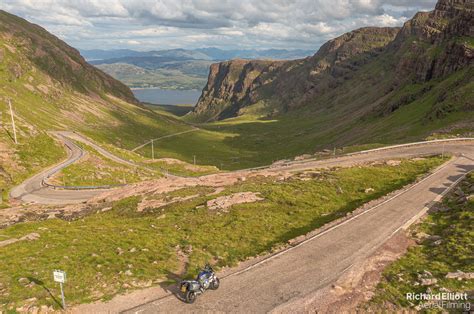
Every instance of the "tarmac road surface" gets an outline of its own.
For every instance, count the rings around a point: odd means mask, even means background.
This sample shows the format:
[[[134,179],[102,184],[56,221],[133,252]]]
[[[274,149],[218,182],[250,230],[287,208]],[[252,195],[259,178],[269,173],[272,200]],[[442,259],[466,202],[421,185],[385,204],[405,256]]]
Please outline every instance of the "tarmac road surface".
[[[10,193],[11,198],[19,199],[26,203],[30,202],[44,204],[67,204],[83,202],[101,193],[101,191],[93,190],[84,190],[80,191],[72,190],[61,190],[45,186],[43,183],[49,177],[77,161],[83,157],[85,153],[82,148],[81,148],[60,132],[54,132],[53,134],[67,147],[68,156],[66,160],[35,175],[12,189]]]
[[[434,173],[395,197],[345,221],[290,249],[222,279],[219,290],[206,292],[192,305],[185,304],[174,295],[164,290],[155,301],[130,309],[125,313],[223,312],[260,313],[284,307],[284,305],[302,298],[333,282],[356,262],[366,258],[396,232],[417,218],[435,201],[439,200],[444,192],[466,174],[474,169],[474,140],[465,141],[431,142],[414,145],[400,146],[323,160],[298,161],[265,169],[265,171],[294,171],[321,167],[347,166],[373,161],[421,156],[432,154],[449,153],[456,156]],[[71,151],[67,160],[29,179],[12,191],[12,196],[27,201],[59,204],[84,201],[102,192],[85,190],[73,191],[55,190],[42,185],[42,180],[56,171],[80,159],[84,152],[64,136],[59,133],[59,137]],[[254,172],[259,170],[241,170],[236,173]]]
[[[160,299],[131,309],[124,313],[188,313],[192,312],[207,313],[231,312],[242,313],[265,313],[300,299],[333,282],[356,262],[366,258],[396,232],[417,218],[432,202],[440,199],[442,194],[468,172],[474,170],[474,154],[472,144],[460,146],[453,145],[446,149],[452,152],[462,152],[467,155],[456,157],[433,174],[393,198],[388,200],[321,233],[315,237],[276,256],[258,263],[251,268],[222,279],[220,287],[217,291],[208,291],[199,297],[193,305],[185,304],[174,295],[164,293]],[[419,152],[424,150],[419,147],[414,151],[391,151],[393,157]]]

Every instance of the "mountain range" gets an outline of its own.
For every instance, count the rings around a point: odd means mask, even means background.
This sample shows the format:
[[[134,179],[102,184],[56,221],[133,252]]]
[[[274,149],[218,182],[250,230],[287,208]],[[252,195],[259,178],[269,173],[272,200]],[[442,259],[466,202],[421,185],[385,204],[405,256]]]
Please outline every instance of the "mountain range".
[[[472,130],[474,123],[474,70],[473,66],[474,48],[474,29],[473,2],[462,0],[439,0],[434,11],[418,13],[401,28],[362,28],[345,34],[326,43],[311,57],[292,61],[235,60],[212,64],[207,84],[196,107],[187,117],[190,121],[207,122],[247,116],[257,116],[259,120],[285,120],[292,117],[296,126],[312,122],[312,138],[317,133],[341,144],[361,140],[381,141],[389,139],[401,141],[413,137],[427,136],[432,132],[452,130]]]
[[[312,50],[294,49],[226,49],[226,50],[213,47],[189,49],[174,49],[147,51],[139,51],[128,49],[122,49],[102,50],[98,49],[88,50],[79,50],[84,58],[88,61],[104,60],[128,57],[165,57],[179,60],[183,59],[188,60],[198,60],[219,61],[228,60],[236,58],[253,59],[259,58],[268,59],[295,59],[305,57],[310,55],[314,52]]]
[[[165,138],[154,143],[161,157],[170,157],[192,162],[196,155],[199,163],[213,165],[227,169],[236,169],[268,164],[272,161],[321,150],[358,145],[376,145],[414,141],[433,136],[472,135],[474,123],[474,32],[473,2],[460,0],[439,0],[434,11],[418,13],[400,28],[363,28],[345,34],[326,43],[312,56],[294,60],[253,60],[239,59],[214,63],[210,67],[199,102],[192,112],[181,118],[145,107],[135,99],[129,87],[85,61],[79,52],[39,26],[0,10],[0,115],[2,131],[0,135],[0,189],[14,185],[33,173],[64,158],[64,149],[47,132],[57,130],[78,131],[111,148],[132,149],[152,139],[179,132],[182,136]],[[15,144],[8,102],[11,98],[19,144]],[[150,146],[138,151],[138,153],[150,157]],[[168,58],[163,56],[138,57],[140,62],[147,62],[147,58]],[[166,60],[167,67],[172,68],[174,61]],[[199,71],[189,63],[189,71]],[[193,60],[201,62],[215,62],[207,60]],[[198,126],[197,131],[189,122]]]
[[[205,85],[210,65],[215,62],[237,58],[251,59],[258,58],[280,60],[301,58],[312,54],[312,51],[302,50],[269,49],[265,50],[250,49],[244,50],[224,50],[210,47],[190,50],[184,49],[178,49],[147,51],[137,51],[125,49],[113,50],[81,50],[82,55],[92,64],[131,87],[156,87],[166,89],[202,89]]]

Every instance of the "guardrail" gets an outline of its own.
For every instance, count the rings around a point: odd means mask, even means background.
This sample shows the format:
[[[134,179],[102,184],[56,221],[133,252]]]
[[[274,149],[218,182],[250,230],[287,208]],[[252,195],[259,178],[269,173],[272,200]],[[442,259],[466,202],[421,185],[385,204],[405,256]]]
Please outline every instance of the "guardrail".
[[[50,172],[47,176],[42,179],[41,184],[43,186],[50,187],[55,189],[74,190],[85,190],[106,189],[110,189],[116,187],[125,186],[125,184],[110,185],[94,186],[74,186],[56,185],[48,183],[47,180],[60,171],[74,163],[83,157],[85,153],[83,149],[69,140],[64,136],[58,133],[58,136],[62,137],[64,145],[68,148],[70,153],[73,151],[73,146],[79,149],[80,153],[78,157],[73,159],[68,160],[52,169],[55,169]]]
[[[111,185],[91,186],[72,186],[56,185],[50,184],[45,181],[45,179],[42,180],[42,185],[48,187],[56,189],[71,190],[94,190],[105,189],[109,189],[126,186],[128,184],[117,184]]]

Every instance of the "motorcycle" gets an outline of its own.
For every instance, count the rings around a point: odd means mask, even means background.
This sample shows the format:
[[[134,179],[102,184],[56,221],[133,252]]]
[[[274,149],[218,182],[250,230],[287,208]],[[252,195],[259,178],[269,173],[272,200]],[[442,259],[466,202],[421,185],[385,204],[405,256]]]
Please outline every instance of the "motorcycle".
[[[201,294],[205,291],[209,289],[214,290],[218,289],[220,282],[214,271],[211,266],[207,264],[197,276],[195,280],[185,280],[181,281],[180,286],[180,290],[184,295],[184,299],[186,303],[192,304],[196,300],[197,296]]]

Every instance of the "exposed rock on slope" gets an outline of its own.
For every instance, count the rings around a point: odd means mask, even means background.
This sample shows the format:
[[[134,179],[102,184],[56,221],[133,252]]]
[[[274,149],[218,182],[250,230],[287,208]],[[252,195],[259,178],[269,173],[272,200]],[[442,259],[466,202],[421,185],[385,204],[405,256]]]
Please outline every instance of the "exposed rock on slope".
[[[426,81],[446,76],[471,64],[474,57],[472,42],[474,35],[474,25],[473,18],[474,3],[470,0],[440,0],[434,11],[417,13],[414,18],[406,22],[390,49],[398,52],[402,57],[396,68],[396,72],[399,78],[411,77],[418,81]]]
[[[313,112],[336,107],[341,110],[341,115],[332,118],[338,120],[347,119],[352,122],[361,119],[367,120],[386,116],[409,104],[419,105],[420,121],[438,119],[459,111],[474,111],[471,90],[473,71],[472,62],[474,54],[473,46],[474,28],[473,2],[469,0],[440,0],[434,11],[418,13],[401,28],[363,28],[343,35],[324,44],[313,57],[274,64],[267,61],[232,61],[214,65],[209,76],[209,81],[195,109],[189,118],[201,121],[218,120],[247,113],[256,113],[260,115],[273,116],[300,108]],[[445,93],[448,87],[451,93]]]
[[[324,44],[314,56],[304,59],[289,61],[246,60],[234,60],[211,65],[208,82],[194,111],[194,115],[200,120],[218,120],[241,114],[244,107],[272,98],[277,103],[281,103],[282,107],[275,105],[270,109],[272,113],[277,113],[292,107],[297,107],[309,97],[306,93],[313,94],[318,91],[335,87],[339,80],[345,80],[355,70],[379,53],[383,47],[393,40],[399,28],[375,28],[370,27],[356,30],[345,34]],[[347,61],[356,56],[357,60]]]
[[[208,82],[203,91],[195,111],[196,114],[199,115],[201,120],[216,119],[224,118],[236,115],[239,109],[250,103],[254,103],[258,100],[252,92],[263,84],[262,79],[265,75],[270,75],[286,62],[280,61],[243,60],[237,59],[235,60],[213,64],[211,65],[209,75]]]

